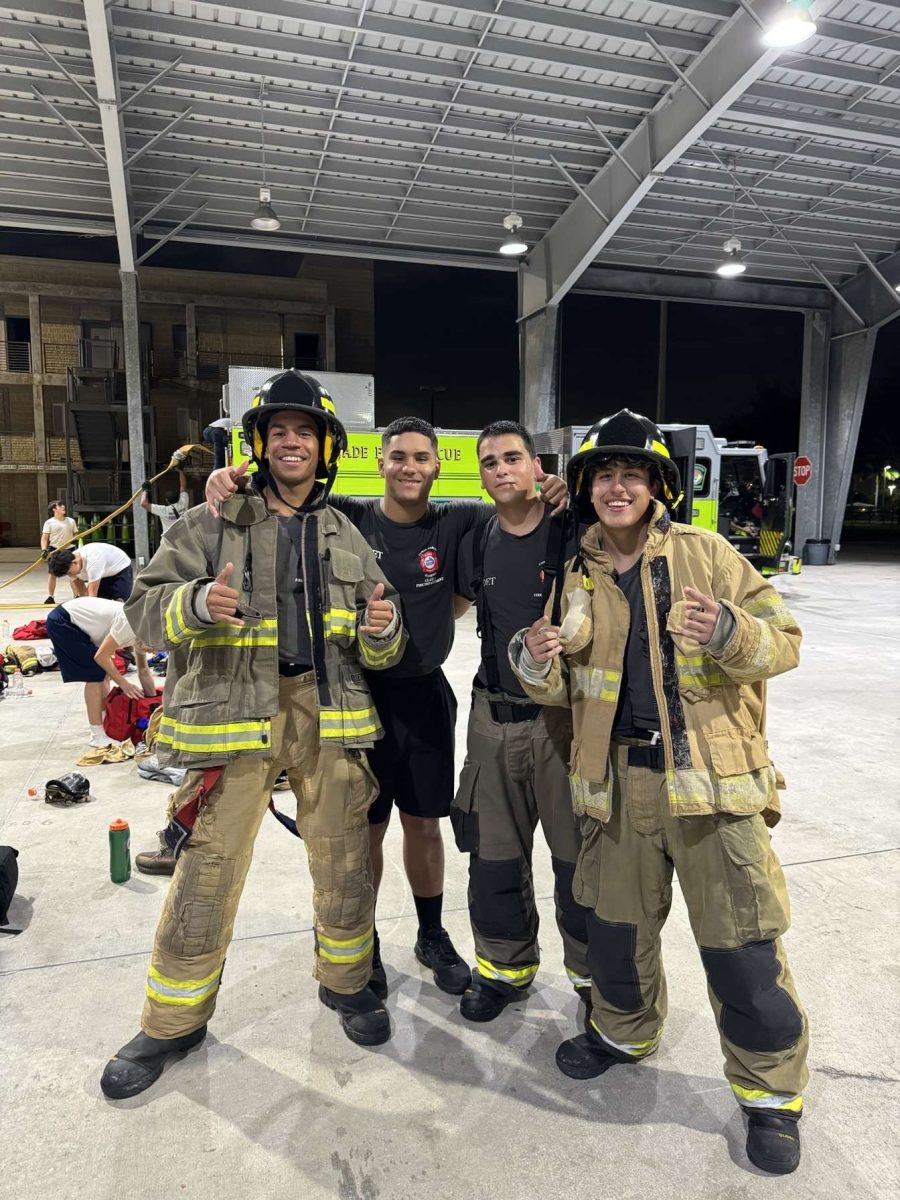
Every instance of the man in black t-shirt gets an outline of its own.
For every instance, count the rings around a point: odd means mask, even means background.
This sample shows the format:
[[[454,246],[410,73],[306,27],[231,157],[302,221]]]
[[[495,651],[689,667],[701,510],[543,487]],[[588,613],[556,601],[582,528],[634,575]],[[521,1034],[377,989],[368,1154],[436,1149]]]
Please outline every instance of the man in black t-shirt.
[[[452,648],[455,615],[469,606],[454,597],[458,577],[457,554],[464,535],[483,525],[495,510],[482,502],[431,504],[428,497],[441,469],[436,435],[430,423],[410,416],[396,420],[384,430],[379,470],[386,484],[380,499],[359,499],[331,494],[328,502],[348,516],[371,546],[379,566],[399,594],[409,638],[401,666],[365,674],[385,733],[368,755],[379,784],[379,794],[369,811],[370,849],[376,893],[383,873],[382,845],[394,804],[399,808],[404,838],[404,863],[420,923],[414,954],[431,969],[438,988],[456,995],[471,984],[471,971],[458,955],[442,923],[444,855],[439,819],[448,815],[453,797],[456,700],[441,668]],[[211,474],[205,494],[211,503],[229,498],[242,474],[241,468],[228,468]],[[559,478],[540,473],[542,499],[552,507],[565,501],[566,487]],[[387,983],[376,932],[371,985],[380,997],[387,995]]]
[[[565,970],[589,1011],[591,978],[587,963],[586,909],[575,901],[571,887],[581,841],[572,808],[567,766],[572,731],[568,712],[531,703],[509,666],[507,650],[512,635],[542,614],[557,571],[574,552],[574,540],[540,502],[534,483],[541,471],[530,433],[518,423],[500,420],[488,426],[479,437],[478,452],[482,483],[496,504],[496,517],[466,537],[461,550],[459,592],[477,601],[482,655],[474,686],[467,741],[467,754],[451,815],[459,849],[470,854],[469,906],[476,952],[476,968],[471,986],[461,998],[460,1013],[471,1021],[491,1021],[532,983],[539,966],[538,924],[531,870],[534,830],[540,820],[553,860],[557,924],[563,941]]]

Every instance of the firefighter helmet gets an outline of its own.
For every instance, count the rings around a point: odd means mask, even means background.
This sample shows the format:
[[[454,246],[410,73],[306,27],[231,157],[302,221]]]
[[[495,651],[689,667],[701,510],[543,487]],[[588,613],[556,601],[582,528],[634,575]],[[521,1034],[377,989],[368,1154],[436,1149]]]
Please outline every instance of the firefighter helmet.
[[[316,479],[325,479],[336,467],[340,455],[347,450],[347,434],[342,424],[336,417],[334,402],[326,388],[314,377],[294,369],[287,369],[272,376],[263,383],[243,417],[243,430],[257,468],[264,463],[267,426],[274,412],[287,410],[306,413],[314,418],[319,431],[320,450],[316,473]]]
[[[679,470],[672,458],[663,433],[651,420],[628,409],[624,409],[595,423],[584,438],[578,452],[570,459],[567,468],[567,484],[577,510],[583,518],[595,519],[596,515],[590,499],[590,472],[587,468],[596,466],[604,461],[616,458],[643,462],[657,469],[662,484],[660,498],[668,509],[674,509],[682,498],[682,486]]]

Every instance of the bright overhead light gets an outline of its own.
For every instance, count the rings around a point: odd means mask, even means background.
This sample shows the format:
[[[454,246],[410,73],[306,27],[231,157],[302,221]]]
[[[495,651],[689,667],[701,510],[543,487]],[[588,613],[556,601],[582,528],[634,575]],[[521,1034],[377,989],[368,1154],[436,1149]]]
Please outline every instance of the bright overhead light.
[[[723,248],[725,257],[721,264],[716,268],[716,273],[722,278],[734,278],[746,272],[746,264],[742,261],[740,253],[742,244],[738,238],[732,237],[725,241]]]
[[[762,40],[765,45],[775,48],[785,48],[798,45],[816,33],[817,27],[809,12],[811,0],[787,0],[779,13],[764,33]]]
[[[266,187],[259,187],[259,204],[251,220],[251,227],[260,231],[277,231],[282,225],[271,204],[271,190]]]
[[[506,256],[518,256],[527,252],[528,246],[519,233],[523,223],[521,217],[514,211],[506,215],[503,220],[503,226],[508,232],[499,248],[499,252]]]

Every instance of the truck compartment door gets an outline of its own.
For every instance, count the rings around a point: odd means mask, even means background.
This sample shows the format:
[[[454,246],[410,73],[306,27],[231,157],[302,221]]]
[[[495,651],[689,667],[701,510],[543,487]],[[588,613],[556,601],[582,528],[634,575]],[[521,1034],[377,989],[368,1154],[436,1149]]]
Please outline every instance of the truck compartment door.
[[[793,453],[771,455],[766,463],[763,496],[763,512],[760,524],[759,551],[759,560],[757,564],[760,570],[768,569],[777,571],[780,559],[792,535],[794,500],[793,470],[795,457]]]
[[[692,524],[694,469],[697,431],[695,426],[679,429],[668,429],[665,434],[669,447],[670,453],[680,472],[684,497],[672,514],[675,521],[687,524]]]

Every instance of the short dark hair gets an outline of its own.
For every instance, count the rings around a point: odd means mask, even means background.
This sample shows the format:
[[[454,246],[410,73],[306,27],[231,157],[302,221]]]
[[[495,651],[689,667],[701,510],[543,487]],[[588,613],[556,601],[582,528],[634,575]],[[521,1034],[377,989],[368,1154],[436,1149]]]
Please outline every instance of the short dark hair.
[[[395,419],[385,428],[381,436],[381,442],[383,449],[393,437],[408,433],[421,434],[429,439],[435,452],[438,450],[438,440],[433,425],[421,418],[413,416],[406,416]]]
[[[640,466],[647,469],[650,484],[658,483],[661,487],[663,483],[662,476],[656,464],[649,457],[642,455],[615,452],[590,463],[586,469],[587,474],[586,478],[587,486],[591,486],[597,471],[614,463],[619,463],[625,466]]]
[[[48,516],[52,518],[54,511],[56,507],[61,506],[65,507],[65,500],[60,500],[58,499],[51,502],[48,506]]]
[[[518,436],[522,441],[530,457],[536,457],[536,450],[532,435],[522,424],[509,420],[498,420],[489,424],[482,430],[477,439],[476,452],[480,454],[480,448],[484,439],[508,435]]]
[[[50,574],[58,577],[62,577],[66,576],[74,560],[75,552],[69,549],[58,550],[51,554],[48,560],[48,569]]]

